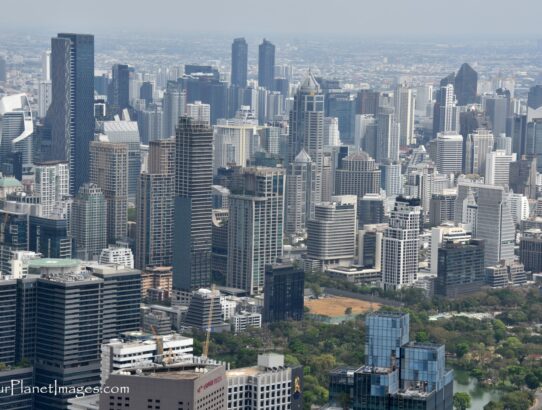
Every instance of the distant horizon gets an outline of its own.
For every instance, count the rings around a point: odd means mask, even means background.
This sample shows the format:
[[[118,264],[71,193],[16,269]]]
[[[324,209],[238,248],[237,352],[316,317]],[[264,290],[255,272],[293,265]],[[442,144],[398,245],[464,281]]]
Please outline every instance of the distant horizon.
[[[274,0],[270,2],[255,2],[247,0],[207,0],[201,4],[175,0],[155,0],[151,2],[139,0],[121,0],[114,2],[103,0],[84,2],[69,0],[29,0],[23,3],[5,2],[0,6],[3,14],[10,17],[4,21],[2,31],[6,29],[30,32],[36,30],[44,31],[104,33],[108,32],[181,34],[194,33],[209,33],[239,35],[293,36],[306,35],[379,39],[409,38],[432,40],[458,37],[464,39],[542,38],[539,21],[542,10],[542,2],[535,0],[517,0],[513,3],[506,0],[456,0],[452,3],[429,0],[417,0],[411,3],[400,0],[388,0],[384,2],[364,2],[357,0],[337,0],[330,2],[319,0]]]

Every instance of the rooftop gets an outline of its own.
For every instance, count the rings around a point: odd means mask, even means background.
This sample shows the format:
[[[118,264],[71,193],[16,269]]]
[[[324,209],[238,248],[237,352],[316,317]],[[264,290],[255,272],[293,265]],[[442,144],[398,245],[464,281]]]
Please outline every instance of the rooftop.
[[[29,261],[29,268],[37,269],[44,268],[78,268],[81,264],[81,260],[77,259],[69,259],[47,258],[42,258],[38,259],[33,259]]]

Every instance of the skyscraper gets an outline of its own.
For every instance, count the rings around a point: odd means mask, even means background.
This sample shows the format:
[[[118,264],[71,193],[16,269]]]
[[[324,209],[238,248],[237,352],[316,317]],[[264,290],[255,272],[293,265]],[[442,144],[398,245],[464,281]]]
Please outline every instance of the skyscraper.
[[[335,185],[335,195],[357,195],[358,199],[362,198],[365,194],[376,194],[380,192],[381,178],[381,171],[376,165],[374,159],[364,152],[357,152],[347,156],[341,160],[341,164],[335,171],[336,178]]]
[[[248,50],[248,46],[246,40],[243,38],[235,38],[232,44],[231,55],[231,84],[237,86],[244,88],[247,86]]]
[[[268,41],[265,38],[259,46],[258,74],[258,85],[265,88],[269,90],[273,90],[274,86],[274,79],[275,57],[275,45]]]
[[[436,140],[437,148],[436,163],[438,172],[443,174],[456,173],[461,173],[463,166],[462,162],[463,156],[463,137],[455,132],[450,132],[446,133],[439,133]]]
[[[227,285],[243,289],[252,295],[263,293],[265,265],[274,263],[282,254],[284,219],[284,170],[279,168],[255,167],[245,169],[242,175],[242,186],[237,190],[232,190],[229,200],[229,218],[227,276]]]
[[[101,141],[92,141],[90,149],[90,160],[91,166],[90,181],[100,187],[105,197],[107,204],[107,238],[108,244],[113,244],[118,240],[127,238],[128,198],[128,150],[127,145]]]
[[[307,219],[314,213],[314,205],[312,191],[314,172],[314,165],[309,155],[303,149],[289,166],[286,181],[285,231],[286,234],[301,234],[305,232]]]
[[[400,127],[396,120],[395,113],[393,107],[380,107],[376,117],[377,121],[376,138],[376,155],[375,160],[381,163],[387,160],[394,161],[394,162],[399,160],[400,137],[399,135]]]
[[[472,104],[476,102],[477,90],[478,74],[468,63],[464,63],[460,68],[455,78],[455,91],[457,99],[457,103],[460,107],[468,104]]]
[[[102,191],[96,184],[86,183],[80,187],[79,191],[74,200],[72,207],[72,232],[74,240],[75,249],[74,256],[83,260],[92,260],[100,255],[102,249],[107,248],[107,203]]]
[[[304,271],[290,264],[283,263],[279,264],[270,264],[265,267],[265,284],[263,321],[270,322],[289,320],[302,320],[304,313]]]
[[[382,271],[384,288],[396,290],[410,285],[416,280],[418,271],[419,236],[420,226],[420,217],[421,209],[419,200],[401,197],[397,197],[394,208],[390,215],[389,227],[384,234],[382,255]]]
[[[482,176],[485,175],[486,167],[486,160],[488,153],[493,150],[494,141],[493,134],[489,130],[480,129],[468,135],[465,148],[465,173],[470,174],[477,174]]]
[[[52,145],[49,159],[68,161],[70,169],[70,194],[74,195],[82,184],[90,180],[90,143],[94,137],[94,37],[90,35],[61,33],[51,40],[51,71],[53,98],[47,114],[46,123],[50,125]]]
[[[312,179],[312,204],[321,201],[322,195],[322,180],[324,155],[323,150],[324,128],[324,95],[320,92],[320,87],[310,71],[307,77],[301,85],[294,98],[294,104],[293,108],[290,112],[289,135],[289,154],[288,163],[293,162],[296,157],[303,148],[311,159],[314,165],[314,175]]]
[[[211,271],[212,213],[211,193],[212,189],[213,131],[208,125],[183,116],[179,120],[176,135],[174,229],[173,288],[187,291],[209,286]]]
[[[536,159],[523,156],[522,158],[510,163],[509,176],[509,188],[515,193],[522,194],[531,199],[535,199],[537,195],[536,192]]]
[[[516,158],[516,154],[508,154],[503,150],[496,150],[487,154],[486,161],[485,180],[487,184],[495,185],[508,186],[509,184],[510,165]]]
[[[69,167],[67,162],[63,161],[49,161],[51,162],[36,163],[35,168],[35,185],[34,189],[36,194],[40,199],[40,216],[46,217],[50,217],[54,214],[58,214],[64,204],[62,203],[69,197]]]
[[[52,95],[51,70],[51,52],[52,51],[48,50],[42,54],[42,70],[41,77],[38,88],[38,118],[44,118],[51,103]]]
[[[134,70],[126,64],[115,64],[112,68],[112,79],[109,85],[108,99],[109,109],[109,113],[115,115],[121,113],[123,109],[130,107],[129,94],[130,77]]]
[[[414,94],[412,89],[405,86],[400,86],[396,88],[394,96],[395,110],[397,121],[400,126],[400,146],[407,146],[415,143],[414,136],[414,121],[415,99]]]
[[[176,129],[180,116],[184,115],[186,108],[186,93],[182,91],[180,85],[176,82],[172,81],[168,81],[166,90],[164,93],[162,107],[163,105],[163,135],[167,138],[176,135]]]
[[[5,59],[3,56],[0,56],[0,82],[5,82],[7,78],[6,60]]]

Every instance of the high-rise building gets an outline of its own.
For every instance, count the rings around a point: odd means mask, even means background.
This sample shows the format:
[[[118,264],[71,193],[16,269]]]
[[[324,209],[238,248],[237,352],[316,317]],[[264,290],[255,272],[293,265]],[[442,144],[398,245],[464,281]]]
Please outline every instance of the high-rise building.
[[[508,186],[509,182],[510,164],[516,160],[516,154],[508,154],[503,150],[496,150],[488,153],[486,159],[485,182],[488,184],[495,185]]]
[[[4,57],[2,56],[0,56],[0,82],[5,82],[7,78],[7,74],[6,61]]]
[[[479,291],[485,280],[484,257],[484,246],[483,241],[472,240],[468,239],[460,239],[456,240],[448,240],[442,244],[438,250],[437,271],[437,277],[435,287],[435,294],[447,297],[459,297]]]
[[[259,46],[258,74],[258,85],[265,88],[269,90],[273,90],[274,86],[274,82],[275,54],[275,45],[263,38],[263,42]]]
[[[429,216],[430,218],[430,225],[433,227],[438,226],[447,221],[454,221],[455,217],[454,218],[455,202],[457,196],[457,192],[445,192],[441,194],[432,194],[430,202]]]
[[[362,197],[358,197],[357,209],[358,225],[362,229],[364,225],[371,224],[369,225],[385,223],[385,196],[378,194],[367,194]]]
[[[487,130],[480,129],[468,135],[465,148],[465,173],[470,174],[477,174],[481,176],[485,176],[486,166],[486,159],[489,152],[493,151],[494,141],[492,132]]]
[[[476,226],[476,238],[485,240],[485,267],[499,263],[502,259],[508,261],[514,259],[515,233],[515,227],[511,212],[509,200],[503,187],[487,185],[478,188],[476,200],[478,207]]]
[[[520,240],[519,255],[520,262],[524,265],[526,271],[530,271],[534,273],[538,273],[542,272],[542,231],[539,229],[529,229],[524,231]]]
[[[173,266],[174,270],[173,287],[177,289],[188,291],[201,288],[209,285],[211,275],[212,209],[211,196],[212,188],[213,130],[204,123],[195,121],[189,117],[181,117],[177,128],[176,139],[175,179]]]
[[[395,162],[399,160],[400,136],[399,134],[400,128],[397,122],[393,107],[380,107],[376,116],[377,121],[376,136],[376,155],[375,160],[380,163],[389,160]]]
[[[455,78],[455,91],[457,98],[457,105],[462,106],[475,103],[476,101],[477,92],[478,74],[468,63],[464,63],[460,68]]]
[[[336,117],[324,117],[324,146],[339,146],[341,141],[340,137],[341,135],[339,128],[339,119]]]
[[[94,37],[90,35],[61,33],[51,40],[51,57],[52,101],[47,113],[46,124],[50,126],[52,143],[49,159],[69,161],[70,186],[70,194],[74,195],[82,184],[90,180],[90,144],[94,137],[95,120],[94,115]]]
[[[138,112],[138,127],[141,138],[141,143],[146,144],[153,140],[157,140],[163,138],[168,138],[172,136],[165,136],[164,127],[164,114],[161,108],[157,106],[153,108]]]
[[[508,97],[504,95],[500,95],[496,95],[486,96],[483,99],[483,104],[491,125],[491,129],[494,135],[498,135],[506,132],[506,120],[509,115],[509,107],[510,101]]]
[[[380,192],[381,178],[381,171],[375,163],[374,159],[364,152],[358,152],[349,155],[341,160],[341,164],[335,171],[336,180],[335,183],[335,195],[356,195],[360,198],[367,194],[376,194]]]
[[[463,166],[463,138],[461,135],[454,132],[449,132],[447,133],[439,133],[436,140],[437,148],[436,163],[438,172],[444,174],[457,173],[461,173]]]
[[[107,203],[102,191],[97,185],[89,183],[85,183],[80,188],[73,202],[72,209],[72,232],[74,240],[74,254],[78,259],[87,260],[93,260],[99,256],[103,248],[107,247]]]
[[[49,162],[37,163],[35,166],[35,182],[34,189],[35,193],[40,199],[40,216],[46,217],[50,217],[56,214],[62,214],[62,209],[64,202],[69,196],[69,163],[60,161],[51,161]]]
[[[101,141],[91,141],[90,152],[90,161],[91,167],[90,182],[98,186],[102,191],[105,197],[107,204],[107,240],[110,245],[127,237],[128,205],[128,148],[126,144],[119,144]]]
[[[420,200],[401,197],[397,197],[395,205],[390,215],[389,228],[385,230],[383,242],[382,264],[383,284],[386,289],[401,289],[402,287],[411,285],[416,280],[418,271],[419,237],[421,214]]]
[[[397,312],[385,312],[383,313],[371,313],[365,318],[366,325],[365,350],[366,364],[370,366],[389,368],[395,364],[399,364],[401,357],[400,347],[409,342],[409,327],[410,319],[408,314]]]
[[[285,233],[290,234],[301,234],[305,232],[307,220],[314,214],[313,189],[312,179],[314,176],[314,165],[309,155],[303,149],[289,166],[286,181],[285,218]]]
[[[267,265],[265,269],[264,304],[263,320],[267,322],[272,322],[290,320],[302,320],[304,313],[304,274],[303,270],[295,267],[292,264],[282,263]]]
[[[403,194],[403,179],[401,171],[401,164],[398,162],[394,162],[387,160],[380,163],[379,167],[381,171],[381,188],[385,191],[387,196],[395,196]]]
[[[125,64],[115,64],[112,68],[112,79],[109,85],[108,96],[109,114],[117,115],[130,106],[130,97],[129,93],[130,77],[133,76],[134,69]]]
[[[257,150],[256,140],[258,136],[259,127],[256,121],[251,114],[242,117],[229,120],[219,119],[214,129],[214,157],[213,170],[216,174],[217,168],[226,168],[235,165],[246,166],[249,159]]]
[[[141,84],[140,91],[140,98],[145,101],[145,105],[148,106],[153,102],[154,88],[153,82],[145,81]]]
[[[137,121],[131,121],[127,109],[121,113],[120,119],[117,115],[112,121],[105,121],[100,124],[98,128],[105,135],[100,137],[101,140],[116,144],[123,144],[127,146],[128,152],[128,198],[131,202],[135,202],[138,178],[141,171],[141,161],[140,136]]]
[[[201,122],[209,126],[210,124],[211,109],[209,104],[205,104],[200,101],[193,101],[195,102],[186,104],[186,115],[191,118],[198,122]]]
[[[44,118],[51,103],[52,97],[51,67],[51,51],[47,49],[42,55],[42,67],[41,78],[38,87],[38,118]]]
[[[536,118],[526,124],[526,145],[525,154],[532,158],[536,159],[537,172],[542,172],[542,118]]]
[[[394,96],[395,110],[397,121],[400,127],[400,146],[406,146],[411,145],[415,143],[414,132],[414,121],[415,99],[413,89],[403,85],[396,87]]]
[[[227,282],[229,286],[243,289],[252,295],[262,293],[264,289],[264,278],[265,266],[276,262],[277,258],[282,256],[282,250],[284,223],[284,169],[278,168],[255,167],[257,168],[246,168],[241,176],[242,182],[239,190],[232,190],[232,194],[229,199],[229,216]]]
[[[34,130],[31,106],[27,96],[24,94],[16,94],[0,98],[0,171],[5,175],[11,175],[22,179],[22,173],[28,173],[31,168],[33,158],[32,154],[33,134]]]
[[[219,331],[225,327],[222,319],[222,310],[220,302],[220,292],[217,290],[211,290],[203,288],[193,292],[184,321],[183,325],[211,331],[212,332]]]
[[[328,118],[336,118],[340,138],[344,143],[353,144],[354,140],[356,103],[355,96],[349,91],[327,89],[323,88],[325,92],[325,116]],[[330,143],[324,145],[334,145]],[[329,139],[324,140],[329,142]]]
[[[29,249],[29,231],[30,231],[28,214],[22,210],[12,210],[2,209],[0,212],[0,271],[5,275],[10,275],[12,271],[11,261],[13,252],[20,251],[25,251]]]
[[[290,112],[289,135],[289,148],[288,163],[293,162],[296,156],[304,149],[311,159],[314,165],[314,174],[312,178],[313,187],[311,187],[312,203],[319,203],[322,199],[322,186],[324,154],[323,150],[324,126],[324,96],[320,90],[320,86],[310,71],[307,77],[301,85],[298,91],[294,97],[294,104],[293,108]]]
[[[510,189],[515,193],[522,194],[531,199],[535,199],[537,195],[536,192],[536,160],[523,156],[522,158],[510,163],[509,176],[509,182],[508,182]]]
[[[185,114],[187,101],[186,96],[186,92],[182,91],[179,83],[172,81],[168,81],[166,90],[164,93],[162,106],[163,108],[163,136],[168,138],[176,135],[176,128],[179,122],[180,117]]]
[[[314,217],[308,220],[307,225],[307,258],[316,261],[322,267],[343,264],[349,264],[355,254],[356,244],[357,220],[357,197],[354,195],[344,195],[331,197],[331,202],[323,202],[315,205]]]
[[[248,53],[248,46],[246,40],[243,38],[237,38],[233,40],[231,51],[231,84],[237,86],[244,88],[247,86]]]
[[[437,97],[437,102],[435,105],[435,111],[437,111],[434,116],[434,121],[436,127],[435,134],[439,132],[458,131],[459,125],[459,116],[456,105],[455,89],[453,83],[445,84],[443,85],[441,80],[441,85],[439,93]]]

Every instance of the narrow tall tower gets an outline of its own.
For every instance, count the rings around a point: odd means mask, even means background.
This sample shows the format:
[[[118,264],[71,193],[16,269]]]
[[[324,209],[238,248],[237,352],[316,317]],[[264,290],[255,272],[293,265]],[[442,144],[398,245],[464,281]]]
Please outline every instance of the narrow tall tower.
[[[231,65],[231,84],[237,86],[245,88],[247,85],[247,77],[248,55],[248,46],[246,40],[243,38],[235,38],[232,44]]]

